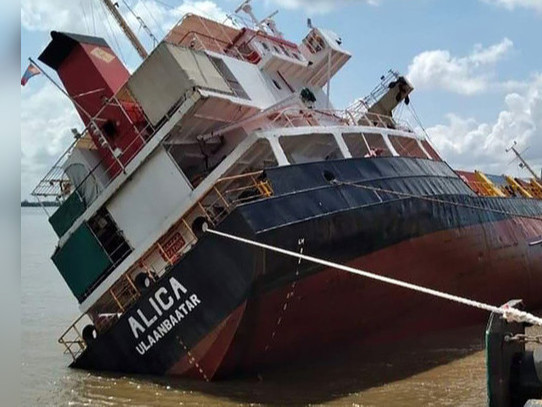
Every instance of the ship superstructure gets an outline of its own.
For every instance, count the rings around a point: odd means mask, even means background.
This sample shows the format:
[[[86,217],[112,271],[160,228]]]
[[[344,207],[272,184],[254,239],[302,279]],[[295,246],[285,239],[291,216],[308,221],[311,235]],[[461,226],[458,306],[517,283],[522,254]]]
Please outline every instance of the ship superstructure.
[[[240,29],[195,15],[186,15],[131,75],[103,39],[56,31],[39,60],[56,71],[86,126],[32,193],[39,198],[54,196],[62,204],[49,218],[60,240],[52,259],[80,304],[81,315],[59,339],[77,367],[130,372],[189,375],[208,380],[230,372],[281,361],[297,353],[320,351],[339,341],[384,338],[391,318],[398,333],[439,325],[427,312],[427,303],[415,295],[353,279],[338,272],[305,265],[203,234],[201,224],[292,249],[304,251],[389,274],[499,303],[518,295],[534,306],[542,304],[542,247],[532,244],[542,237],[542,187],[537,179],[492,178],[480,172],[455,172],[445,163],[427,138],[392,116],[400,103],[408,103],[413,88],[407,79],[392,70],[369,96],[344,110],[333,109],[329,97],[329,82],[351,57],[338,34],[313,26],[299,45],[285,39],[271,19]],[[468,313],[457,320],[467,323],[480,316]],[[391,301],[402,308],[401,316],[385,304]],[[436,306],[440,312],[457,313],[455,307]],[[490,292],[483,288],[487,279],[495,283]]]

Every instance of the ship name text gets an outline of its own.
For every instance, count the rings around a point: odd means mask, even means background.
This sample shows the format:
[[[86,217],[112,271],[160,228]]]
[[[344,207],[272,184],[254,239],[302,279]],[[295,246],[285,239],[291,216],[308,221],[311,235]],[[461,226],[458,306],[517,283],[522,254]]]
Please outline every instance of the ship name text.
[[[136,309],[135,313],[129,317],[128,321],[133,335],[135,339],[140,341],[136,347],[137,352],[141,355],[145,354],[169,332],[197,307],[201,302],[196,293],[189,293],[186,287],[173,277],[171,277],[166,285],[159,288],[153,295],[149,297],[148,302],[152,311],[144,313],[141,308]],[[146,332],[151,329],[151,332]]]

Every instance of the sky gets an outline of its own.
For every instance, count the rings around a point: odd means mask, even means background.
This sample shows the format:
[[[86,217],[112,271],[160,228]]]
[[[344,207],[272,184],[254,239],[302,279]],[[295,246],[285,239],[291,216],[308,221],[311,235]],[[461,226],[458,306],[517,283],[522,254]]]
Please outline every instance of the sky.
[[[255,15],[264,18],[278,9],[275,21],[287,39],[298,42],[307,34],[307,17],[311,18],[313,25],[334,31],[342,37],[344,46],[354,56],[331,82],[331,99],[336,108],[345,108],[353,101],[368,94],[378,83],[381,75],[393,68],[407,76],[416,89],[411,96],[411,106],[420,118],[420,124],[414,121],[411,113],[405,109],[400,116],[420,130],[424,129],[443,157],[456,169],[479,169],[490,173],[529,176],[507,150],[516,140],[518,149],[540,174],[542,166],[542,53],[539,48],[542,37],[542,0],[253,0]],[[21,198],[26,200],[34,187],[73,141],[71,129],[83,127],[69,100],[41,74],[21,88]],[[21,0],[21,75],[28,65],[28,57],[36,59],[49,42],[51,30],[103,36],[131,72],[142,62],[99,0]],[[239,0],[118,0],[120,10],[148,49],[152,48],[152,41],[134,15],[140,16],[156,38],[161,39],[186,12],[196,13],[222,21],[239,5]]]

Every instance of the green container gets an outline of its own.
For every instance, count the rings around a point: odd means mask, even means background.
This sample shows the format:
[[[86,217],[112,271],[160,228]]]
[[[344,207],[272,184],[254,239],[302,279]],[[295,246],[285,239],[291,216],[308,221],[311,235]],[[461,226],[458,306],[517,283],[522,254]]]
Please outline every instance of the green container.
[[[63,246],[54,253],[52,260],[75,296],[80,299],[84,293],[106,270],[112,264],[108,256],[86,223],[83,223],[69,238]]]
[[[77,192],[73,192],[66,200],[55,212],[49,219],[49,221],[58,237],[61,237],[85,211],[86,207],[84,203]]]

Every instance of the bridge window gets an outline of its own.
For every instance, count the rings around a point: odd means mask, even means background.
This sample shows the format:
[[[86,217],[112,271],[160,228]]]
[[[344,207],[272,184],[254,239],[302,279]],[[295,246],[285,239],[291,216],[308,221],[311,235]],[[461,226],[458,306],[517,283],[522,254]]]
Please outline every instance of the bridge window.
[[[424,158],[428,158],[420,146],[417,139],[402,136],[390,135],[389,138],[391,143],[397,152],[401,156],[407,157]]]
[[[288,136],[284,136],[280,137],[279,141],[290,164],[298,164],[318,161],[338,159],[343,157],[333,135],[329,134],[304,134],[306,135]]]
[[[105,208],[100,208],[93,217],[88,220],[88,225],[104,250],[110,258],[113,265],[119,264],[132,250],[128,243],[126,241],[123,234],[119,229],[109,213]]]
[[[430,143],[426,140],[422,140],[421,143],[422,144],[424,148],[431,157],[431,159],[438,161],[441,161],[441,159],[439,155],[433,148]]]
[[[261,171],[267,168],[276,167],[278,164],[268,139],[258,139],[227,172],[217,185],[217,189],[220,190],[221,195],[230,203],[245,203],[263,196],[266,190],[265,183],[265,174]],[[214,216],[220,216],[221,212],[225,211],[222,199],[211,199],[213,200],[212,209]],[[207,205],[207,201],[202,201],[203,206]]]
[[[235,175],[259,171],[267,168],[276,167],[278,164],[269,142],[267,139],[259,139],[254,143],[232,167],[228,172],[228,175]]]
[[[387,156],[391,156],[393,155],[386,144],[382,135],[375,133],[345,133],[343,137],[352,157],[366,157]]]

